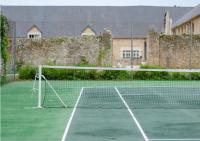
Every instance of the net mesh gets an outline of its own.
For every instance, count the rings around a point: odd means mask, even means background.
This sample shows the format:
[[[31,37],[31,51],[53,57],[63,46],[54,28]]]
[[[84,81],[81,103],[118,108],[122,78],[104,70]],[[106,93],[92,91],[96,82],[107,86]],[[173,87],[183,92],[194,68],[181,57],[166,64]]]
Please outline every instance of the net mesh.
[[[200,109],[200,71],[180,71],[176,70],[172,71],[166,70],[167,71],[159,70],[128,70],[114,70],[116,69],[109,70],[105,70],[97,68],[91,70],[87,68],[78,69],[74,68],[43,68],[42,72],[45,77],[55,90],[64,103],[69,107],[73,108],[78,99],[79,95],[81,95],[77,107],[80,108],[113,109],[126,108],[119,95],[120,94],[130,108],[137,109]],[[43,81],[42,90],[42,107],[64,107],[55,93],[45,80]]]

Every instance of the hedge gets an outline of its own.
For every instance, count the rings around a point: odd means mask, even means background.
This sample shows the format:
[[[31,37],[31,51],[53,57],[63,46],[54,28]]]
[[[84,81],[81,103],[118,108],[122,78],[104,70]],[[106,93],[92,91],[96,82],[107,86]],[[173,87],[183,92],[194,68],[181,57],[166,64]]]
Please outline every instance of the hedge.
[[[22,67],[19,69],[19,79],[34,79],[36,72],[36,68],[30,65]]]
[[[52,80],[200,80],[200,73],[191,73],[165,72],[158,72],[140,71],[135,71],[137,72],[131,71],[123,71],[103,70],[105,71],[99,70],[74,70],[56,69],[43,69],[43,74],[47,79]],[[24,66],[26,67],[22,67],[19,71],[19,78],[22,79],[34,79],[35,74],[37,69],[31,66]]]
[[[140,65],[140,68],[143,69],[165,69],[165,68],[160,66],[154,65],[145,64],[143,65],[144,64]]]

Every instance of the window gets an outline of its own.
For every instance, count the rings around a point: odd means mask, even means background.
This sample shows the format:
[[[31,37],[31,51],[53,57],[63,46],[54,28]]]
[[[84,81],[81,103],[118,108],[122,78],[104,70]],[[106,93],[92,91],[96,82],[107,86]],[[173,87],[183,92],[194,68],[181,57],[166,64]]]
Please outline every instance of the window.
[[[34,35],[29,35],[29,39],[30,39],[34,38]]]
[[[124,50],[123,53],[123,58],[125,59],[126,58],[130,58],[131,56],[131,51],[129,50]]]
[[[193,35],[195,30],[194,27],[194,23],[192,23],[192,33]]]
[[[123,50],[123,57],[124,59],[128,59],[131,58],[131,50]],[[139,50],[134,49],[132,52],[133,58],[140,58],[139,54]]]
[[[178,31],[178,34],[176,35],[180,35],[180,26],[177,31]]]
[[[144,60],[147,60],[147,44],[145,40],[144,45]]]
[[[81,36],[95,36],[95,33],[82,33]]]
[[[187,23],[186,28],[186,34],[189,34],[189,27],[190,27]]]
[[[41,38],[41,34],[28,34],[28,38],[31,39],[40,39]]]

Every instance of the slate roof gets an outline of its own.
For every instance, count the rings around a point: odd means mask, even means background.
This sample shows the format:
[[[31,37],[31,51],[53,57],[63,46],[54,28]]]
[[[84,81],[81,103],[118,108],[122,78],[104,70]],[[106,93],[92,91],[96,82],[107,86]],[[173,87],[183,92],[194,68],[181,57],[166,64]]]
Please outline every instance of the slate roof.
[[[174,23],[173,28],[174,28],[181,25],[186,22],[198,16],[200,16],[200,4],[198,5],[193,9],[189,12],[183,16],[178,20]]]
[[[154,28],[159,32],[163,31],[164,23],[164,15],[166,11],[169,11],[174,22],[192,9],[191,7],[165,7],[143,6],[3,6],[2,9],[3,14],[9,19],[16,22],[16,37],[26,37],[27,32],[29,28],[35,25],[42,31],[42,37],[69,36],[78,36],[85,27],[90,26],[98,34],[103,31],[104,28],[110,28],[114,37],[125,38],[131,36],[131,23],[133,26],[133,36],[140,38],[146,36],[150,28]]]

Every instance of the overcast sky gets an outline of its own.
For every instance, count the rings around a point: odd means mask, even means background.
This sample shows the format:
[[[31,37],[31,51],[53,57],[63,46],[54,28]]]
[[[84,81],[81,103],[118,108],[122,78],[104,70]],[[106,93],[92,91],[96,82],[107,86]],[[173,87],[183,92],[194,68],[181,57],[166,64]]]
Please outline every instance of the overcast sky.
[[[182,6],[195,6],[199,4],[200,2],[200,0],[0,0],[1,1],[1,5],[58,5],[83,6],[131,6],[138,5],[155,6],[175,6],[173,5]]]

